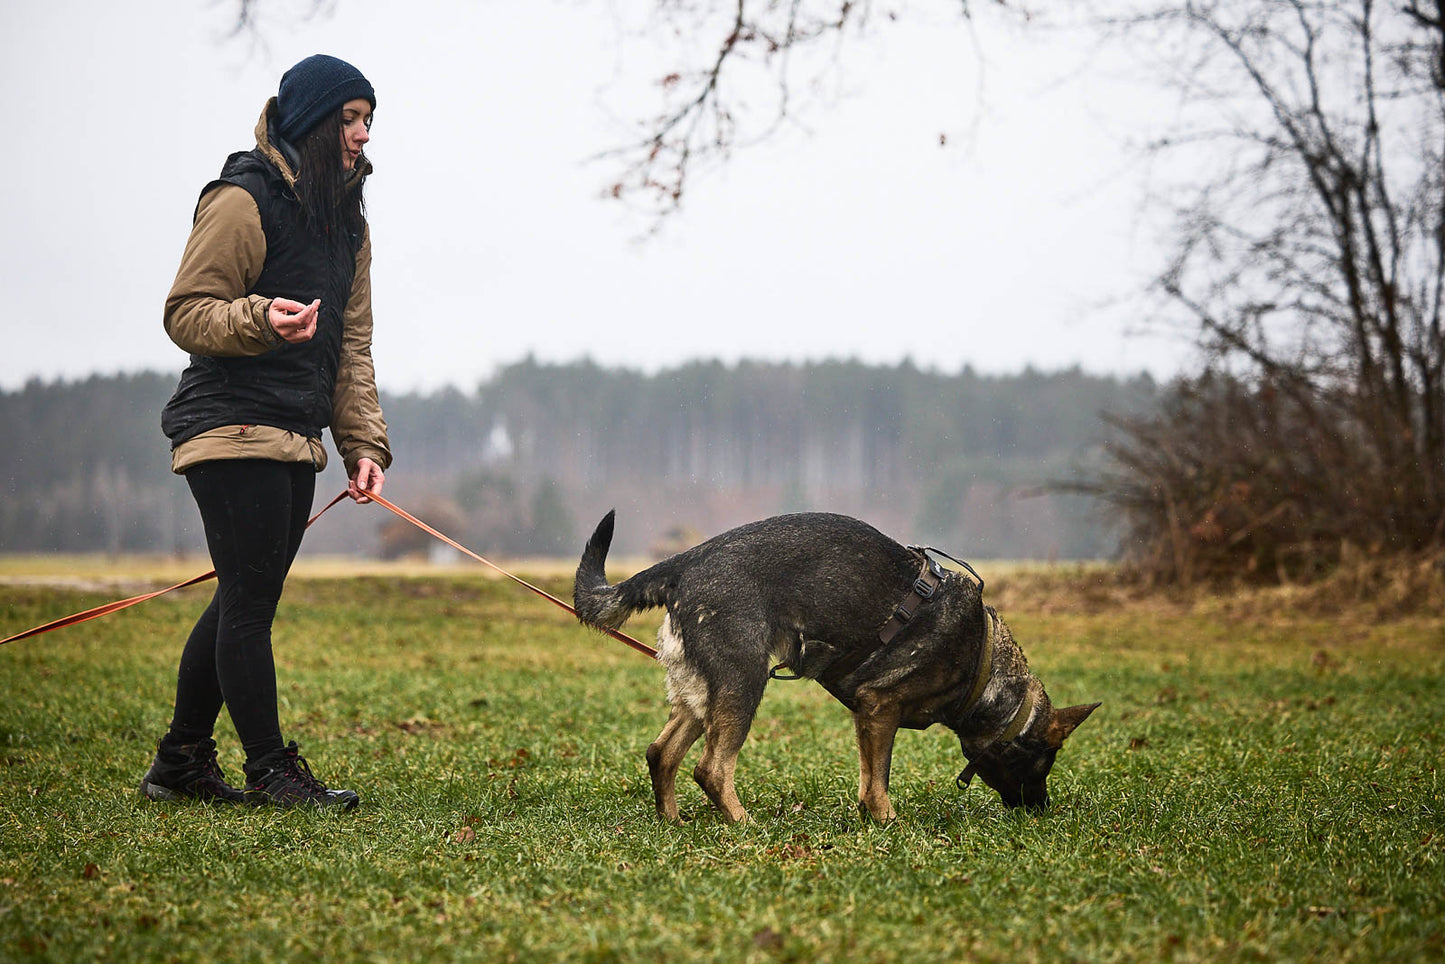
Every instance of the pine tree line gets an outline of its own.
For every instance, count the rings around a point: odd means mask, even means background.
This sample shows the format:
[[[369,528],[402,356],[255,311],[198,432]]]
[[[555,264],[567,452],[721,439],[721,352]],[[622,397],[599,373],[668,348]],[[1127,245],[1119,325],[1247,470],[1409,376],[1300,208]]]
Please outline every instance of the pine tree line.
[[[661,552],[744,521],[783,511],[829,509],[859,516],[902,539],[954,546],[975,556],[1099,556],[1113,552],[1109,533],[1083,498],[1036,491],[1091,464],[1105,429],[1099,413],[1136,414],[1150,409],[1159,391],[1148,377],[1120,380],[1072,371],[996,376],[834,362],[801,365],[698,362],[652,374],[583,362],[551,366],[528,360],[505,367],[468,394],[452,387],[427,394],[382,395],[396,458],[387,493],[486,553],[571,556],[603,511],[619,509],[618,552]],[[200,551],[203,542],[184,481],[169,472],[169,452],[158,427],[159,411],[174,385],[174,375],[147,373],[28,385],[0,395],[0,445],[10,455],[0,516],[0,546],[5,551]],[[397,554],[428,549],[427,541],[377,513],[343,526],[322,522],[308,538],[308,551]],[[318,483],[318,499],[345,487],[335,458]]]

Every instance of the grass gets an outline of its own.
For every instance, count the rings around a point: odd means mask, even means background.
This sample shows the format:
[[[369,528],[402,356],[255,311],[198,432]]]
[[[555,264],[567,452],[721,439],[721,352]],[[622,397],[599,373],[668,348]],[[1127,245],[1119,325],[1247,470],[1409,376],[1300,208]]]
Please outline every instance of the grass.
[[[847,712],[812,683],[772,684],[739,765],[739,791],[755,822],[725,826],[685,775],[679,785],[684,827],[656,822],[642,754],[666,717],[659,667],[516,587],[472,572],[430,577],[376,571],[362,577],[293,579],[276,629],[283,724],[327,782],[360,790],[364,804],[350,816],[145,804],[132,791],[170,711],[176,656],[205,590],[186,590],[120,614],[0,649],[0,960],[275,960],[795,960],[1419,960],[1445,957],[1445,840],[1439,772],[1445,719],[1445,623],[1430,615],[1390,621],[1149,600],[1089,607],[1049,605],[1012,584],[1006,614],[1056,703],[1106,701],[1063,751],[1050,784],[1055,807],[1042,817],[1007,813],[990,790],[953,785],[964,759],[943,729],[900,734],[891,789],[899,820],[880,827],[856,813],[856,756]],[[115,595],[14,582],[0,587],[0,637]],[[227,772],[240,771],[234,736],[224,716],[218,735]],[[648,641],[656,619],[628,626]],[[544,584],[566,598],[565,579]]]

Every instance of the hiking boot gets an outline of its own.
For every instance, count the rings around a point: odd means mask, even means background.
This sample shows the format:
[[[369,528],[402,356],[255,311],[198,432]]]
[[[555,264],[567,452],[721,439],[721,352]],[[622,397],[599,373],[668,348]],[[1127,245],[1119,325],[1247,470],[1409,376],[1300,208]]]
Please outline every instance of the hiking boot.
[[[151,800],[164,801],[197,800],[205,802],[239,803],[244,801],[244,793],[228,784],[217,761],[216,744],[212,739],[207,739],[194,744],[167,746],[163,739],[158,745],[156,757],[139,784],[138,793]]]
[[[293,740],[288,745],[244,766],[247,779],[244,794],[246,802],[258,806],[273,806],[285,808],[309,804],[324,807],[335,807],[349,811],[359,804],[359,795],[351,790],[331,790],[313,775],[306,760],[300,755],[298,746]]]

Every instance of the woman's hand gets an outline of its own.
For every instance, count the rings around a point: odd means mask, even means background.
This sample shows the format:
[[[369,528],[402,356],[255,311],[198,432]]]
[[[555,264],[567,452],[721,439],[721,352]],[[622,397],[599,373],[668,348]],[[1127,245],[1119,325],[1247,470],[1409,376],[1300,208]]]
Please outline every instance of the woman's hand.
[[[273,299],[267,311],[267,319],[279,336],[289,343],[297,344],[309,341],[314,335],[319,315],[320,300],[316,299],[308,305],[288,299],[278,297]]]
[[[364,493],[380,494],[384,481],[384,474],[381,468],[372,460],[364,457],[359,459],[356,470],[348,484],[348,496],[358,503],[367,503],[371,501]]]

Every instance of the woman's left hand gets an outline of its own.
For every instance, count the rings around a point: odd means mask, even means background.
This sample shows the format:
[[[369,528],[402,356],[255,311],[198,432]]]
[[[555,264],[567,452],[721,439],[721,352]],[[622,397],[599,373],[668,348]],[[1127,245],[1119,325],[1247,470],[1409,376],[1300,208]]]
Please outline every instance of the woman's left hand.
[[[380,494],[384,483],[384,474],[380,466],[370,459],[363,457],[358,462],[356,470],[348,483],[348,496],[358,503],[366,503],[371,501],[364,493]]]

